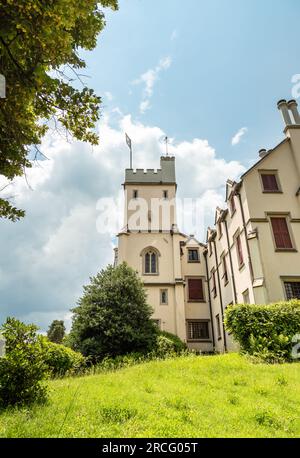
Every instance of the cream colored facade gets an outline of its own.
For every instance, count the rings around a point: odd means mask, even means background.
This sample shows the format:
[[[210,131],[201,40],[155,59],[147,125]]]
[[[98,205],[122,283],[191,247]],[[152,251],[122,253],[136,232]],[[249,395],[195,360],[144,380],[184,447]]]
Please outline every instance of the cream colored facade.
[[[176,334],[192,348],[203,351],[229,351],[237,348],[225,331],[223,323],[224,311],[230,303],[252,303],[261,304],[300,296],[300,118],[295,101],[280,101],[278,105],[285,123],[285,139],[271,151],[260,150],[260,160],[242,176],[239,182],[227,181],[226,192],[226,208],[216,210],[215,227],[207,229],[207,244],[199,243],[193,236],[189,237],[178,230],[176,222],[176,211],[174,200],[176,195],[175,158],[161,157],[161,169],[144,171],[127,169],[124,186],[126,198],[124,221],[124,228],[120,233],[116,258],[119,263],[125,261],[138,272],[147,289],[149,302],[153,308],[153,317],[162,329]],[[162,216],[163,212],[158,213],[155,206],[169,204],[171,208],[169,220],[165,221]],[[136,210],[141,202],[146,203],[145,210],[137,214]],[[153,273],[149,267],[153,260]]]
[[[153,318],[162,330],[176,334],[192,348],[203,351],[212,351],[214,346],[212,338],[211,316],[206,277],[206,266],[204,254],[206,246],[198,242],[193,236],[189,237],[179,231],[176,222],[175,195],[176,197],[175,161],[174,157],[161,157],[161,168],[157,171],[150,169],[146,171],[127,169],[124,182],[125,202],[124,228],[118,235],[118,248],[116,253],[117,263],[125,261],[136,270],[143,281],[147,291],[149,304],[153,307]],[[191,299],[189,290],[196,279],[197,286],[202,285],[202,294],[195,298]],[[147,272],[146,263],[147,254],[151,257],[150,264],[154,253],[155,265],[153,271]],[[169,219],[163,217],[169,212],[165,211],[157,211],[157,206],[170,208]],[[192,249],[195,260],[189,261],[189,254]]]
[[[260,151],[260,160],[242,176],[238,183],[228,180],[226,195],[227,208],[216,210],[215,228],[207,231],[209,273],[208,282],[212,289],[213,271],[218,279],[216,290],[211,296],[211,300],[216,349],[220,351],[229,350],[235,347],[230,337],[224,333],[222,322],[225,308],[232,303],[249,303],[263,304],[300,296],[300,127],[300,119],[295,101],[280,101],[277,107],[281,110],[285,124],[285,139],[273,149]],[[219,319],[221,323],[221,332],[218,323]]]

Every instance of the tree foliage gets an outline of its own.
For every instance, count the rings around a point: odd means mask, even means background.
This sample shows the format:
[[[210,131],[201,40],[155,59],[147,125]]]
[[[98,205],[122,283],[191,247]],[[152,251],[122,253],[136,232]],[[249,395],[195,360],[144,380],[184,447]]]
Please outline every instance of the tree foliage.
[[[47,332],[47,336],[48,338],[51,342],[60,344],[62,343],[65,336],[65,330],[64,321],[62,320],[54,320],[49,327],[48,331]]]
[[[97,36],[106,24],[101,6],[117,9],[117,0],[28,0],[24,1],[0,0],[0,73],[6,77],[6,98],[0,99],[0,174],[11,180],[23,174],[26,168],[32,166],[28,154],[32,147],[39,144],[43,136],[49,127],[45,121],[62,124],[76,139],[96,144],[99,139],[93,129],[99,117],[100,98],[89,88],[76,89],[72,84],[72,78],[66,74],[68,70],[78,81],[78,70],[85,67],[85,62],[79,55],[79,49],[92,50],[96,45]],[[23,216],[25,212],[14,207],[7,198],[0,198],[0,216],[10,219],[14,221]]]
[[[0,358],[0,407],[15,405],[29,404],[35,402],[42,402],[46,400],[47,394],[47,389],[43,381],[48,377],[48,368],[45,362],[42,347],[42,337],[37,334],[37,327],[34,325],[27,325],[14,318],[8,318],[6,322],[2,327],[2,334],[6,341],[6,352],[5,356]]]
[[[125,263],[115,267],[110,266],[90,279],[91,283],[84,287],[84,294],[73,311],[74,315],[71,333],[70,337],[73,343],[73,348],[82,352],[85,356],[89,356],[96,360],[108,356],[114,356],[136,352],[148,352],[154,348],[158,329],[151,319],[152,309],[147,303],[145,289],[136,272]]]
[[[293,348],[296,349],[300,333],[300,301],[295,299],[287,302],[279,302],[266,305],[238,304],[226,307],[225,320],[224,320],[226,329],[240,345],[242,351],[269,362],[289,361],[296,357],[298,360],[298,355],[293,355]]]

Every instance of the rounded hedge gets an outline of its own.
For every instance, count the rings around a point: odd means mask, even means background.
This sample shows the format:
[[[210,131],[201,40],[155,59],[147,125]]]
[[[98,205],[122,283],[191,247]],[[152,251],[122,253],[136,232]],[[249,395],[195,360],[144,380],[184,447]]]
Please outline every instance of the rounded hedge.
[[[71,349],[61,344],[54,343],[50,341],[45,337],[43,340],[43,359],[45,363],[49,370],[52,377],[61,377],[67,375],[75,375],[83,371],[86,366],[86,358],[82,354]]]
[[[253,305],[245,304],[228,306],[225,313],[225,319],[224,321],[226,329],[239,344],[242,351],[270,362],[289,361],[297,359],[297,355],[295,355],[295,345],[300,337],[300,300],[290,300],[292,301],[274,303],[267,305]]]

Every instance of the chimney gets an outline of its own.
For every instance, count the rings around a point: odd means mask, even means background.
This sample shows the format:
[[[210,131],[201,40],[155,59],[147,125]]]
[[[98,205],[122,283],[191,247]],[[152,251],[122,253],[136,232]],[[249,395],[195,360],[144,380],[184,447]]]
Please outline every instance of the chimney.
[[[281,111],[284,122],[286,126],[289,126],[293,124],[291,119],[288,107],[288,105],[287,101],[283,99],[284,100],[280,100],[277,105],[279,110]]]
[[[287,105],[293,116],[295,123],[295,124],[300,125],[300,118],[298,110],[298,105],[296,101],[297,100],[290,100]]]
[[[262,158],[266,156],[268,152],[266,149],[261,149],[259,152],[259,157]]]

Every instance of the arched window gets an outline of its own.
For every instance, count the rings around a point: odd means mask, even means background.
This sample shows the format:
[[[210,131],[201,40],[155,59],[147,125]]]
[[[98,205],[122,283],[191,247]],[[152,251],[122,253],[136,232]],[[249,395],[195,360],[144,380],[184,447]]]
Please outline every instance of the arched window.
[[[159,252],[155,249],[150,247],[142,251],[141,255],[143,259],[143,274],[149,275],[154,274],[158,274],[158,262]]]

